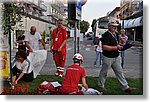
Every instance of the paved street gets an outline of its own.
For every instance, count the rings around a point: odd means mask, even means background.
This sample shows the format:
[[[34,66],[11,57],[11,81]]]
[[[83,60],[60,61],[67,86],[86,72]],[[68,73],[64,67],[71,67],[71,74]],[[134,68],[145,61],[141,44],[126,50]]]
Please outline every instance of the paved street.
[[[125,60],[124,73],[126,77],[137,78],[143,77],[142,76],[143,71],[142,73],[143,68],[142,61],[143,56],[143,52],[142,48],[133,47],[130,49],[126,50],[125,56]],[[84,57],[84,63],[82,65],[85,69],[88,77],[89,76],[96,76],[96,78],[99,74],[100,68],[97,64],[97,67],[95,67],[93,66],[93,62],[95,57],[95,53],[93,43],[92,45],[92,40],[86,40],[86,38],[84,38],[84,41],[80,43],[80,52]],[[43,68],[40,73],[42,75],[54,75],[54,74],[56,70],[52,56],[52,55],[49,51],[48,53],[47,60]],[[69,40],[67,43],[67,55],[66,66],[67,66],[73,63],[72,61],[72,57],[74,52],[73,51],[73,40]],[[108,73],[108,76],[115,76],[111,68]]]

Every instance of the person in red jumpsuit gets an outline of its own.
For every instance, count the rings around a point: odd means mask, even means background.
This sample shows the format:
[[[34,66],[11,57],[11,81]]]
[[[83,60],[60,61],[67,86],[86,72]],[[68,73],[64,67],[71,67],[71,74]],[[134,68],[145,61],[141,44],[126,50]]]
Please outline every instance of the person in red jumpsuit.
[[[60,88],[60,94],[68,95],[71,94],[81,95],[84,93],[80,90],[79,90],[78,86],[80,81],[82,82],[82,86],[87,90],[88,90],[88,86],[86,82],[86,74],[84,68],[80,66],[82,64],[83,60],[83,58],[81,54],[78,53],[74,55],[73,58],[74,64],[70,66],[67,67],[66,72],[64,79],[63,83],[62,81],[62,86]]]
[[[64,29],[62,25],[62,21],[60,18],[58,21],[58,27],[54,29],[53,29],[51,41],[50,50],[53,54],[53,57],[57,70],[55,74],[56,75],[60,76],[61,78],[63,75],[64,69],[66,58],[66,47],[67,37],[67,33],[65,27]]]

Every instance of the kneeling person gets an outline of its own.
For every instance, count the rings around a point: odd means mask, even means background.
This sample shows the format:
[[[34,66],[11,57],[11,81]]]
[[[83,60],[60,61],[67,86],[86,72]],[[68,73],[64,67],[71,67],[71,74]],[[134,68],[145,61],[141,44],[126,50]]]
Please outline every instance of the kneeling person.
[[[82,84],[85,89],[88,90],[88,86],[86,82],[86,78],[85,78],[86,76],[84,68],[80,66],[82,64],[83,60],[83,58],[81,54],[78,53],[74,55],[73,58],[74,64],[70,66],[68,66],[66,70],[66,74],[64,80],[62,84],[62,88],[61,86],[60,91],[62,94],[76,94],[80,95],[84,93],[78,89],[79,80],[80,81],[82,81]]]
[[[27,60],[27,55],[25,51],[19,50],[21,51],[19,51],[16,53],[16,57],[13,63],[14,63],[12,70],[13,77],[12,78],[12,85],[18,84],[18,82],[21,78],[22,79],[27,82],[33,81],[33,71],[30,70],[30,63],[28,59]]]

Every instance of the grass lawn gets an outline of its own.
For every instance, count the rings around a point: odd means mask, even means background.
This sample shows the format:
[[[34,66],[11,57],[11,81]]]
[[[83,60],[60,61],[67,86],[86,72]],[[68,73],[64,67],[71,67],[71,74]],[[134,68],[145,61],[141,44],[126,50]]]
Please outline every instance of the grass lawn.
[[[118,82],[116,78],[114,78],[108,77],[105,84],[107,89],[107,91],[102,94],[105,95],[143,95],[143,79],[141,78],[135,78],[137,79],[131,78],[127,78],[127,80],[129,84],[130,87],[133,87],[138,89],[130,93],[127,93],[122,91]],[[38,76],[36,79],[35,78],[33,82],[27,82],[29,83],[21,81],[18,83],[21,84],[23,83],[24,85],[28,84],[29,85],[28,94],[33,95],[37,93],[37,89],[40,83],[44,81],[45,80],[52,81],[50,82],[55,81],[57,81],[61,83],[63,80],[64,79],[57,76],[49,75],[42,75]],[[98,80],[98,77],[87,77],[87,83],[90,88],[93,88],[99,90],[99,88],[97,84]],[[5,83],[4,86],[5,88],[9,88],[9,84],[7,83]]]

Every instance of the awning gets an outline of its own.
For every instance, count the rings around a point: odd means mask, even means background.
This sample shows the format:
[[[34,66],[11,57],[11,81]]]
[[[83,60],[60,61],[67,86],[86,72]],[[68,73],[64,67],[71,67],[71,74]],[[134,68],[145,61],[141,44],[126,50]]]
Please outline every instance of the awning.
[[[124,20],[124,28],[129,28],[141,26],[143,25],[143,16],[139,17],[134,19]]]

